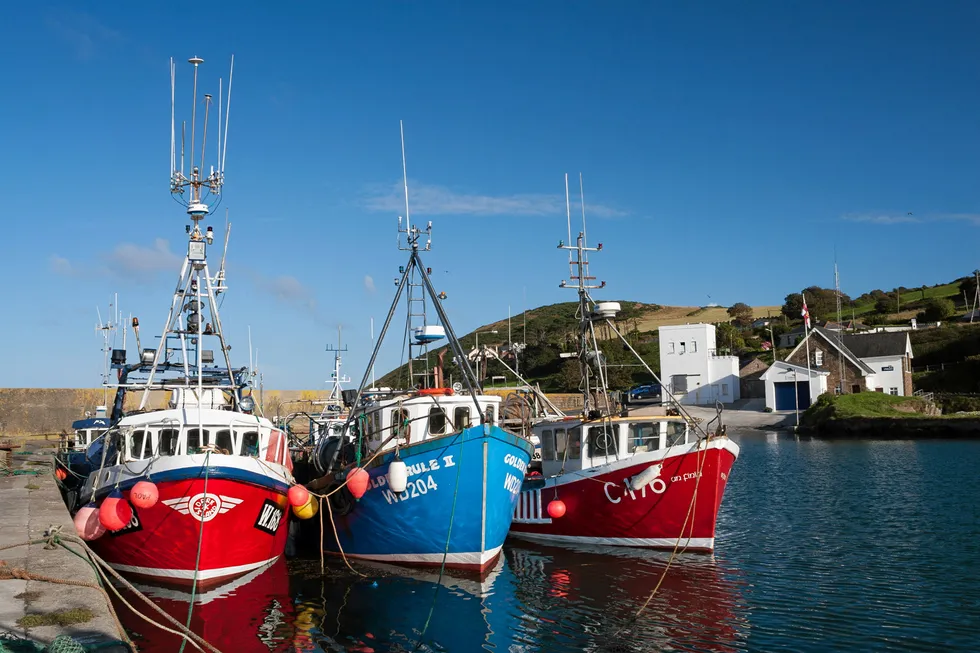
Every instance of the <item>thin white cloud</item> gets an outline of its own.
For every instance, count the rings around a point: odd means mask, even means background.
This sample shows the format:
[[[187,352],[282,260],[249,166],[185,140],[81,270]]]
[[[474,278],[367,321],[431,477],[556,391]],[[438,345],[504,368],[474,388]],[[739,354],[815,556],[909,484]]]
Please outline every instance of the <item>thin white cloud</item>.
[[[878,213],[868,213],[864,214],[847,214],[841,217],[844,221],[883,225],[890,225],[922,222],[921,220],[913,215],[902,215]]]
[[[90,14],[79,10],[50,10],[46,18],[47,27],[64,41],[72,48],[79,59],[86,60],[92,59],[104,45],[121,39],[122,35],[99,21]]]
[[[490,195],[458,192],[443,186],[410,182],[410,207],[413,212],[426,215],[513,216],[549,216],[565,214],[564,196],[558,195],[532,193],[528,194]],[[363,200],[363,206],[369,210],[388,213],[399,213],[404,211],[404,190],[400,181],[390,186],[372,184]],[[617,218],[627,216],[628,212],[601,204],[591,204],[586,202],[587,215],[602,218]]]
[[[265,277],[252,271],[251,276],[257,289],[273,297],[282,304],[293,308],[300,312],[305,313],[318,322],[324,322],[319,311],[318,303],[314,291],[292,275],[281,275],[271,278]]]
[[[841,216],[842,220],[852,222],[881,225],[893,225],[944,222],[966,222],[980,227],[980,214],[972,213],[933,213],[920,215],[908,212],[904,214],[892,213],[852,213]]]
[[[52,272],[61,276],[72,277],[79,276],[79,272],[67,258],[57,255],[51,255],[49,258],[49,268]]]
[[[113,274],[123,277],[140,277],[145,278],[154,275],[159,272],[171,272],[175,275],[179,274],[182,257],[171,251],[168,240],[157,238],[151,247],[147,247],[131,243],[122,243],[118,245],[104,257],[107,267]]]
[[[364,287],[367,292],[372,294],[376,292],[376,288],[375,283],[373,277],[369,275],[365,275],[364,280]]]

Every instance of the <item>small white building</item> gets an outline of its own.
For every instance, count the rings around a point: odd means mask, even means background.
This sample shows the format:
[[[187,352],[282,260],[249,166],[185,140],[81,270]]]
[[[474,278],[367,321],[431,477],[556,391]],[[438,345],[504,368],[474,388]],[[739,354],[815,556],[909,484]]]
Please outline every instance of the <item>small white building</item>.
[[[818,369],[810,369],[782,361],[776,361],[761,377],[765,383],[766,407],[777,411],[790,410],[804,410],[810,406],[812,397],[814,398],[827,391],[829,372]]]
[[[700,323],[660,327],[659,332],[661,375],[663,386],[662,401],[667,402],[670,398],[669,392],[679,403],[693,405],[713,405],[716,400],[726,404],[740,399],[739,359],[735,356],[718,355],[716,348],[716,330],[715,325]]]

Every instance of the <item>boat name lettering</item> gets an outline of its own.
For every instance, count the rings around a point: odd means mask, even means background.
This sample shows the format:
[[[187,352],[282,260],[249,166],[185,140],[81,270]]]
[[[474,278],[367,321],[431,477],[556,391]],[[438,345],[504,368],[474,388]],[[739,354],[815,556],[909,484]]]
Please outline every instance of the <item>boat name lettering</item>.
[[[627,496],[632,500],[637,500],[637,493],[632,489],[629,478],[628,478],[623,480],[624,491],[618,497],[614,497],[610,492],[610,488],[616,488],[617,484],[610,482],[604,482],[604,492],[608,501],[614,504],[618,504],[621,500]],[[649,487],[654,494],[659,495],[666,491],[667,485],[661,478],[656,478],[640,489],[638,493],[641,499],[647,497],[647,488]]]
[[[119,536],[124,534],[142,530],[141,522],[140,522],[136,508],[135,508],[130,501],[130,506],[132,510],[132,516],[128,524],[124,528],[117,531],[109,531],[110,536]]]
[[[389,489],[382,490],[382,495],[388,504],[402,502],[417,498],[438,490],[438,486],[433,477],[430,475],[414,480],[407,482],[405,491],[397,494]]]
[[[697,478],[701,476],[701,472],[689,472],[682,475],[677,475],[670,478],[671,482],[677,482],[689,480]]]
[[[520,492],[522,482],[520,478],[510,473],[507,472],[504,483],[504,488],[517,496]]]
[[[504,458],[504,464],[511,466],[519,470],[523,473],[526,473],[527,469],[527,464],[515,455],[513,454],[507,454]]]
[[[254,525],[256,529],[263,531],[271,535],[275,535],[278,531],[279,525],[284,514],[284,510],[276,503],[266,498],[261,508],[257,519]]]

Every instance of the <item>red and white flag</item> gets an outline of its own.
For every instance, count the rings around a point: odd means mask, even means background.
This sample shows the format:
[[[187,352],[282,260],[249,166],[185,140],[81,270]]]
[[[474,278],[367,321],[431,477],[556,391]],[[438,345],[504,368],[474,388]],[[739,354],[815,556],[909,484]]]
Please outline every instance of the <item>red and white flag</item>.
[[[810,316],[809,314],[807,305],[805,299],[805,295],[802,295],[803,301],[801,314],[804,319],[805,323],[805,328],[807,329],[811,328]]]

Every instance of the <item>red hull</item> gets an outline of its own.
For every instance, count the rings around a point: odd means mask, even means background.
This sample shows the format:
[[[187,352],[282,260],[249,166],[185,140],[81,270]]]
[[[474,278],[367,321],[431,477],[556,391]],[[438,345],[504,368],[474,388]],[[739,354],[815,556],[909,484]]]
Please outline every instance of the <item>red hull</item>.
[[[696,450],[660,459],[646,457],[640,462],[628,459],[579,472],[571,472],[547,480],[545,487],[527,485],[521,494],[510,533],[515,536],[540,541],[674,549],[677,545],[687,550],[711,551],[714,547],[716,517],[738,448],[727,440],[713,440],[707,449]],[[655,464],[663,464],[660,476],[638,491],[628,488],[629,480]],[[547,504],[557,497],[566,505],[566,515],[556,519],[548,517]]]
[[[121,573],[158,584],[189,587],[193,584],[200,541],[200,562],[197,568],[198,589],[202,590],[219,585],[274,561],[284,553],[288,528],[288,502],[285,494],[273,488],[231,479],[210,478],[207,482],[207,497],[204,496],[204,478],[156,482],[159,492],[159,501],[149,509],[134,509],[134,518],[128,527],[115,533],[108,533],[91,543],[96,552]]]

